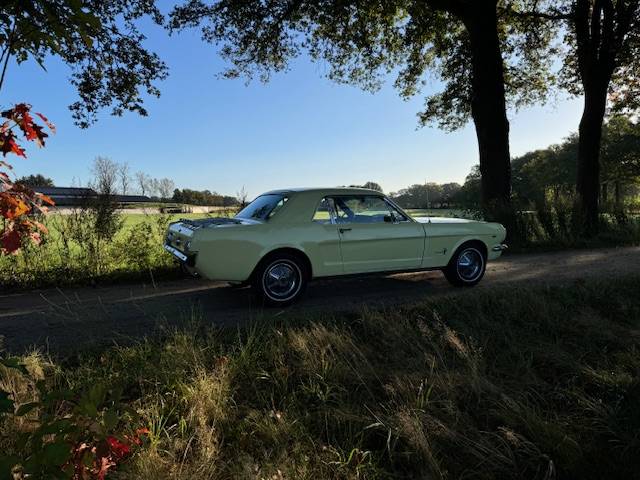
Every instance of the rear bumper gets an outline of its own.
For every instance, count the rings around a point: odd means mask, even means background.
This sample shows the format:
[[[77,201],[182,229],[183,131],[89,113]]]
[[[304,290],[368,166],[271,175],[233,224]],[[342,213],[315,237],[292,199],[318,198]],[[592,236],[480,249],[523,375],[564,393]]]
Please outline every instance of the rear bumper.
[[[178,260],[187,265],[191,267],[195,266],[195,254],[188,255],[184,253],[176,248],[166,244],[164,244],[164,249],[172,255]]]
[[[500,245],[495,245],[492,249],[493,252],[502,252],[508,249],[508,245],[504,244],[498,244]]]

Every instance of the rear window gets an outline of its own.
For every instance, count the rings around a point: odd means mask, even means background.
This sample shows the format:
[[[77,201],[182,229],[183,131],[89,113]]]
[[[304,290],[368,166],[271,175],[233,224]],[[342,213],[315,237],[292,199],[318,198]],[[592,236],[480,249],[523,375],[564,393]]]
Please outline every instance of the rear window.
[[[287,196],[276,194],[267,194],[258,197],[238,213],[235,217],[242,219],[263,220],[267,220],[275,215],[280,208],[287,202],[288,198]]]

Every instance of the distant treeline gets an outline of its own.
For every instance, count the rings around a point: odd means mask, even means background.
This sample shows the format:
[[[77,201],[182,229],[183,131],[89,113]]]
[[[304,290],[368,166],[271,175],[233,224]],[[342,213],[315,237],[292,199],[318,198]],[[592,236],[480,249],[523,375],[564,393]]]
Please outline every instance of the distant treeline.
[[[390,194],[390,197],[403,208],[448,208],[459,205],[461,201],[460,194],[462,187],[460,184],[456,183],[436,184],[438,183],[427,183],[423,184],[415,184]]]
[[[523,208],[532,207],[543,202],[552,202],[564,194],[574,195],[575,191],[577,164],[578,136],[573,134],[559,144],[527,153],[512,160],[512,194],[515,201]],[[603,205],[608,203],[619,204],[637,201],[640,194],[640,123],[623,116],[613,116],[604,127],[600,159],[602,168],[601,172],[600,199]],[[463,185],[455,183],[438,184],[434,183],[416,184],[389,195],[403,208],[480,208],[480,188],[481,174],[477,164],[467,176]]]
[[[181,203],[195,205],[218,206],[230,207],[239,205],[239,202],[237,198],[230,196],[222,195],[208,190],[200,191],[188,189],[175,189],[173,195],[172,200],[177,203]]]

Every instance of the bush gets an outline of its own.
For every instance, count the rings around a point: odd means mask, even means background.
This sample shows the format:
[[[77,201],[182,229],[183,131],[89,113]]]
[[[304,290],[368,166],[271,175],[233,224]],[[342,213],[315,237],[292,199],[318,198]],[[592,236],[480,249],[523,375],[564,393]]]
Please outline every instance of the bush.
[[[38,361],[38,357],[31,357],[32,362],[21,363],[15,358],[8,358],[0,361],[0,370],[2,381],[0,385],[0,418],[3,434],[11,433],[14,438],[5,447],[0,455],[0,478],[35,478],[104,479],[106,473],[124,460],[143,442],[142,437],[149,432],[144,428],[132,429],[139,418],[135,412],[122,402],[122,389],[107,386],[101,382],[96,382],[86,391],[79,394],[61,386],[47,384],[42,377],[51,366]],[[38,370],[33,375],[27,365]],[[17,403],[26,396],[29,401]]]
[[[172,215],[156,214],[145,215],[133,225],[125,226],[124,217],[118,214],[109,221],[105,220],[105,214],[99,214],[92,208],[80,208],[68,214],[54,214],[44,217],[43,221],[48,228],[50,233],[39,247],[26,244],[18,255],[0,257],[0,282],[3,287],[29,287],[53,285],[57,286],[75,283],[92,283],[99,280],[107,281],[120,278],[140,278],[153,277],[178,271],[171,258],[162,248],[165,232]]]

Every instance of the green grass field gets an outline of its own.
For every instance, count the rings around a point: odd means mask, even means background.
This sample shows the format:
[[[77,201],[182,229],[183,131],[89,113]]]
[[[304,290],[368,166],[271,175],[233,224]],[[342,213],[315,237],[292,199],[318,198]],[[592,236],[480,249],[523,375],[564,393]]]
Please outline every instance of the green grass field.
[[[260,318],[252,325],[217,330],[208,327],[212,320],[193,313],[192,326],[129,346],[119,346],[54,361],[39,353],[22,356],[30,375],[0,366],[0,387],[17,406],[31,404],[24,416],[6,416],[0,424],[0,466],[34,463],[49,472],[66,462],[75,445],[103,448],[107,435],[126,441],[139,428],[149,429],[141,445],[119,460],[111,479],[314,479],[575,479],[588,480],[637,478],[640,467],[640,295],[640,276],[603,282],[583,282],[566,287],[481,289],[390,310],[366,310],[353,314],[301,316],[293,311],[270,321]],[[47,427],[43,445],[36,441],[43,425],[64,425],[64,430]],[[50,445],[47,464],[37,456]]]

